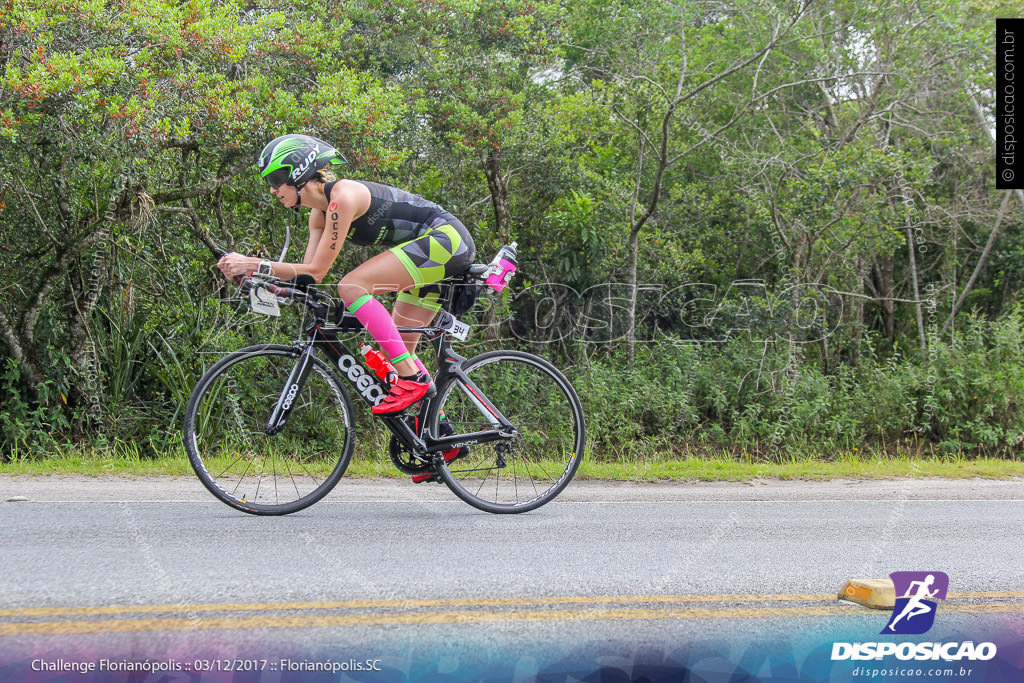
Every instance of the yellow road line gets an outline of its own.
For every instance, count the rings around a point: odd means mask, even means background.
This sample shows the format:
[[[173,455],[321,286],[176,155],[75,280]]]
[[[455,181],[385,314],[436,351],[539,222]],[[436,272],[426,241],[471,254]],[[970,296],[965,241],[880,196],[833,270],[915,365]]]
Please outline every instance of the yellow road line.
[[[442,624],[464,624],[500,622],[649,620],[784,618],[862,614],[836,604],[822,606],[761,608],[613,609],[543,610],[500,612],[470,611],[399,614],[368,614],[301,616],[264,616],[237,618],[222,617],[191,620],[185,618],[97,621],[70,621],[0,624],[0,636],[32,635],[85,634],[119,632],[249,629],[274,628],[302,628]],[[942,611],[962,613],[1007,613],[1024,611],[1024,605],[996,603],[991,604],[949,606]]]
[[[541,604],[663,603],[668,602],[713,602],[792,601],[813,601],[835,599],[833,594],[757,595],[748,594],[728,595],[629,596],[579,596],[557,597],[428,600],[319,601],[280,603],[230,603],[220,604],[107,606],[18,608],[0,610],[0,617],[11,616],[58,616],[139,613],[289,610],[324,609],[410,608],[419,607],[487,607]]]
[[[729,618],[784,616],[817,616],[838,611],[834,606],[820,607],[757,609],[728,608],[719,610],[706,608],[677,610],[633,609],[545,610],[510,612],[493,612],[471,611],[387,615],[383,614],[361,614],[338,616],[253,617],[249,618],[215,618],[192,621],[184,619],[49,622],[0,625],[0,635],[83,634],[109,632],[180,630],[344,627],[363,626],[484,623],[491,622],[577,621],[660,619]]]
[[[320,601],[301,602],[269,603],[180,604],[115,606],[49,607],[0,609],[0,617],[55,616],[72,616],[138,613],[158,613],[297,610],[444,607],[493,607],[544,604],[555,605],[566,604],[652,603],[737,602],[782,601],[830,601],[835,599],[835,594],[782,594],[766,595],[744,594],[714,595],[611,596],[592,596],[427,600]],[[973,593],[950,593],[948,598],[1024,598],[1024,592],[977,592]]]
[[[957,613],[1024,613],[1024,605],[1016,603],[991,603],[993,604],[961,605],[940,605],[939,609],[941,614],[950,612]]]

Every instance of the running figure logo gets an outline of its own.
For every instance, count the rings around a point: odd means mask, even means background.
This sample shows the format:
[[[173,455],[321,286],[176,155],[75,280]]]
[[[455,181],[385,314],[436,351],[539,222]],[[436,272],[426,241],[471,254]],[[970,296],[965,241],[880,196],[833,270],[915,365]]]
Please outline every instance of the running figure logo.
[[[902,571],[889,574],[894,584],[896,599],[891,618],[881,634],[900,634],[909,635],[926,633],[932,626],[935,618],[937,600],[944,600],[947,595],[949,579],[945,573],[936,571],[924,572]]]

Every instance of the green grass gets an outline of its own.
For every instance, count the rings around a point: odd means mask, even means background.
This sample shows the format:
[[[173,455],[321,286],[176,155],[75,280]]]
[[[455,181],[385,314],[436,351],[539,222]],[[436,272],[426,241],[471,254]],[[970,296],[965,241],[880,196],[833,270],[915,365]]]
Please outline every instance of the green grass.
[[[836,478],[944,477],[951,478],[977,477],[1004,478],[1024,476],[1024,460],[917,457],[903,456],[880,458],[851,453],[837,458],[822,459],[802,458],[780,463],[753,462],[748,459],[720,456],[595,461],[589,457],[584,459],[577,474],[578,479],[627,481],[745,481],[761,478],[775,478],[801,480],[822,480]],[[58,448],[47,458],[14,458],[0,464],[0,475],[165,476],[195,476],[183,451],[158,458],[141,457],[136,449],[128,443],[101,451],[94,449]],[[345,476],[372,478],[405,478],[383,454],[356,452]]]
[[[745,481],[762,478],[809,480],[915,477],[963,478],[968,477],[1003,478],[1024,476],[1024,464],[1020,461],[985,459],[954,461],[934,458],[872,460],[858,457],[831,461],[808,461],[777,463],[754,463],[731,460],[695,458],[666,461],[626,463],[620,462],[608,463],[584,461],[577,475],[578,478],[632,481]]]

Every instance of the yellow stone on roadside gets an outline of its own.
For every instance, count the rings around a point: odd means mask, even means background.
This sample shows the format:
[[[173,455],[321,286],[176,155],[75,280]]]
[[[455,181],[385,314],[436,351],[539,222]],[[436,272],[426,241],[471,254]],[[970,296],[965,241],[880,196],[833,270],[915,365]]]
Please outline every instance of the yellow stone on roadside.
[[[845,600],[866,606],[873,609],[886,610],[892,609],[895,605],[895,592],[894,585],[891,579],[850,579],[837,594],[837,600]]]

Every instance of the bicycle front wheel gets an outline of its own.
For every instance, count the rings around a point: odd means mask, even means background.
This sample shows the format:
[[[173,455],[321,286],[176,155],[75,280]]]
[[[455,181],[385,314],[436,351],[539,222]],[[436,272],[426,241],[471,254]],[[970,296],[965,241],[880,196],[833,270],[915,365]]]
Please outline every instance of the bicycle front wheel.
[[[518,433],[513,439],[469,446],[469,454],[438,466],[439,473],[446,484],[457,496],[477,508],[492,513],[520,513],[535,509],[553,499],[569,484],[582,459],[585,446],[585,424],[581,403],[569,381],[549,362],[531,354],[515,351],[495,351],[482,354],[465,362],[462,369],[493,405],[514,425]],[[494,418],[467,385],[456,377],[441,389],[438,403],[441,409],[430,418],[436,434],[441,410],[459,435],[496,428]]]
[[[244,512],[261,515],[283,515],[303,509],[324,497],[336,484],[349,464],[354,446],[355,423],[350,399],[328,365],[315,356],[305,384],[293,398],[293,408],[282,430],[268,436],[266,425],[300,353],[295,348],[277,345],[258,345],[230,353],[211,367],[198,382],[186,409],[184,426],[185,446],[193,469],[208,490],[225,503]]]

